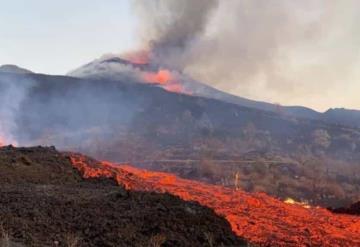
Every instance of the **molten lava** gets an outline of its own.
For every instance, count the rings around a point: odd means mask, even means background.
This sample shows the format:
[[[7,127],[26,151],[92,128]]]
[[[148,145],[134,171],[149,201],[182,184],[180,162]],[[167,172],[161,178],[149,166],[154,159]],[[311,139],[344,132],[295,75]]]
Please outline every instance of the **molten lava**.
[[[120,184],[131,190],[137,190],[163,192],[167,192],[178,196],[185,200],[198,202],[215,210],[216,213],[223,216],[228,220],[236,234],[247,239],[251,242],[264,246],[360,246],[360,217],[334,214],[323,208],[305,208],[301,205],[286,203],[261,193],[246,193],[241,191],[184,179],[166,173],[145,171],[128,165],[118,165],[107,162],[97,162],[80,155],[71,154],[71,159],[73,164],[82,174],[84,178],[99,177],[113,178]]]
[[[150,82],[150,83],[153,82],[158,83],[162,85],[166,84],[174,80],[172,74],[171,76],[171,72],[167,70],[162,70],[164,69],[160,70],[156,73],[147,73],[144,77],[145,81]]]
[[[288,204],[299,205],[305,208],[310,208],[312,207],[308,204],[304,202],[300,202],[293,200],[295,199],[289,198],[287,198],[283,201]]]
[[[168,91],[178,93],[184,93],[188,94],[180,83],[176,80],[174,75],[172,74],[170,70],[162,69],[161,69],[156,72],[146,72],[143,78],[145,82],[150,83],[158,84],[162,87]]]
[[[160,68],[156,71],[151,71],[149,70],[143,71],[143,79],[146,83],[155,84],[159,85],[166,90],[171,92],[191,94],[185,90],[179,79],[172,71],[164,68]],[[122,56],[129,61],[134,64],[144,65],[152,63],[151,58],[150,52],[145,50],[140,51],[128,53]]]

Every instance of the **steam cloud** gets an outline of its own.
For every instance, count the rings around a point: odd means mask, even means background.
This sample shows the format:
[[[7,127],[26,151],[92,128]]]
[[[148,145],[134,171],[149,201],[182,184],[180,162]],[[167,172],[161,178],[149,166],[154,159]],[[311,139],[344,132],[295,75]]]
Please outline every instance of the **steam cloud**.
[[[134,6],[140,18],[140,30],[144,44],[149,44],[154,56],[160,63],[182,70],[199,80],[211,84],[217,88],[243,96],[274,102],[307,105],[324,111],[329,105],[355,107],[360,106],[360,99],[355,94],[359,89],[357,82],[360,78],[357,68],[360,61],[358,54],[360,48],[358,44],[360,37],[357,27],[360,17],[357,13],[360,3],[352,0],[346,1],[307,0],[303,1],[269,0],[228,0],[224,1],[206,0],[160,0],[154,1],[136,0]],[[337,98],[337,102],[332,102],[331,98]],[[341,98],[339,94],[348,96]]]

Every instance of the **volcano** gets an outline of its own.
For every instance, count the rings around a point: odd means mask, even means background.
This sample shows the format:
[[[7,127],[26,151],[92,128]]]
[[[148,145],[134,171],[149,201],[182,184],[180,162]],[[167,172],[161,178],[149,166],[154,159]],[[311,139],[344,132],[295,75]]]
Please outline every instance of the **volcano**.
[[[340,109],[330,109],[323,113],[318,112],[309,108],[300,106],[284,106],[277,104],[260,101],[256,101],[226,93],[194,79],[178,70],[163,66],[151,60],[146,53],[137,53],[130,55],[126,55],[122,58],[118,56],[108,55],[93,61],[68,73],[71,76],[82,78],[122,79],[125,77],[139,77],[139,73],[142,74],[141,78],[144,82],[157,84],[168,91],[191,94],[203,97],[211,98],[238,105],[282,114],[295,117],[313,119],[325,121],[331,123],[344,125],[354,127],[360,127],[360,111],[356,110]]]
[[[35,222],[34,227],[22,228],[23,221],[18,222],[8,214],[6,229],[16,241],[31,243],[36,240],[47,244],[48,226],[44,224],[57,204],[63,209],[70,207],[73,213],[63,216],[59,210],[54,217],[62,232],[51,228],[52,241],[63,241],[68,238],[85,238],[91,247],[91,240],[96,239],[95,243],[114,242],[118,241],[112,230],[114,222],[110,220],[119,202],[124,209],[130,206],[120,198],[127,198],[127,192],[117,190],[114,182],[134,194],[131,198],[136,201],[132,213],[138,214],[139,210],[150,206],[149,215],[156,206],[155,200],[169,200],[158,193],[167,193],[182,199],[174,204],[161,203],[155,214],[162,219],[148,222],[153,227],[126,239],[130,242],[137,237],[140,244],[152,237],[163,238],[163,232],[172,236],[180,236],[176,229],[187,229],[184,237],[170,237],[170,243],[185,241],[193,234],[191,224],[202,224],[198,232],[191,236],[204,241],[211,241],[199,231],[210,232],[218,242],[236,246],[243,244],[243,238],[250,242],[265,246],[301,246],[305,245],[326,246],[359,246],[359,216],[335,214],[317,205],[336,207],[355,202],[359,198],[358,179],[355,165],[358,160],[359,140],[360,133],[358,129],[310,119],[294,118],[275,113],[237,105],[206,97],[168,90],[159,83],[147,83],[140,77],[136,79],[133,75],[120,79],[88,78],[11,73],[0,73],[0,86],[7,91],[0,92],[12,97],[15,112],[0,112],[9,125],[4,125],[18,142],[28,145],[56,144],[63,150],[80,151],[92,155],[101,160],[112,160],[117,162],[99,162],[81,155],[66,152],[67,164],[63,159],[63,155],[51,150],[48,162],[42,163],[41,157],[48,157],[45,151],[34,149],[20,149],[20,155],[7,155],[2,182],[7,185],[2,192],[3,205],[10,205],[2,212],[16,212],[23,207],[22,201],[30,203],[32,199],[29,195],[36,191],[36,200],[50,210],[35,215],[25,209],[20,214],[26,222]],[[169,221],[178,221],[177,217],[162,218],[169,213],[168,209],[176,215],[181,214],[175,209],[179,202],[185,209],[187,204],[182,201],[194,202],[215,212],[210,220],[198,219],[197,223],[189,222],[187,216],[174,228],[168,229]],[[193,178],[207,183],[181,178],[173,174],[144,170],[128,165],[118,165],[119,160],[138,165],[151,164],[161,171],[160,163],[168,164],[166,170],[174,162],[180,163],[172,172],[183,177]],[[304,207],[304,203],[290,204],[283,202],[282,197],[291,197],[298,201],[310,201],[310,208]],[[82,211],[83,204],[76,199],[84,197],[90,211]],[[105,234],[88,227],[95,224],[109,232]],[[71,194],[66,188],[75,183],[80,185]],[[81,185],[83,177],[88,181],[95,181],[95,185]],[[250,193],[243,191],[264,191],[280,199],[261,193]],[[140,201],[151,192],[157,193],[155,197]],[[138,222],[149,218],[141,213],[143,218],[130,218]],[[208,229],[204,225],[214,226],[221,225],[220,229]],[[31,230],[33,237],[33,241],[24,233]],[[5,153],[17,152],[5,146]],[[77,169],[81,176],[69,168],[69,164]],[[226,232],[226,239],[221,238],[219,232]],[[51,186],[46,191],[37,185]],[[123,218],[124,214],[116,214],[115,219]],[[99,205],[105,208],[104,212],[98,212]],[[14,89],[22,89],[22,94],[15,93]],[[93,190],[92,186],[100,186],[100,190]],[[33,208],[39,208],[40,204],[31,204]],[[138,233],[140,226],[135,225],[134,230]],[[19,188],[13,184],[26,184]],[[50,202],[47,195],[54,195]],[[73,216],[80,221],[72,222]],[[39,224],[44,227],[33,228]],[[91,215],[91,224],[87,219]],[[158,224],[163,224],[159,231]]]
[[[110,58],[102,62],[99,72],[114,67],[117,74],[108,77],[98,76],[53,76],[41,74],[0,72],[0,102],[5,105],[0,112],[0,137],[4,145],[15,139],[18,145],[32,146],[41,145],[55,145],[64,151],[79,152],[100,159],[114,162],[99,162],[71,153],[67,155],[83,177],[115,182],[131,191],[169,193],[179,197],[184,201],[195,201],[205,207],[209,207],[219,216],[224,217],[238,236],[261,245],[329,245],[334,242],[340,246],[357,246],[358,242],[358,216],[334,214],[323,208],[344,207],[360,200],[358,168],[360,144],[360,130],[355,127],[330,123],[318,119],[304,118],[232,103],[212,97],[199,96],[191,78],[187,87],[185,75],[166,67],[121,59]],[[40,178],[36,175],[38,167],[24,156],[6,162],[14,165],[9,169],[10,179],[4,183],[29,181],[37,184]],[[15,212],[20,206],[15,203],[19,198],[4,198],[12,201]],[[111,196],[99,196],[94,205],[103,200],[111,200]],[[15,175],[19,164],[24,164],[24,172]],[[48,180],[62,181],[59,176],[53,175]],[[52,190],[40,195],[39,200],[49,193],[57,193]],[[82,195],[81,190],[67,200]],[[80,204],[70,204],[73,208],[81,209]],[[12,194],[15,190],[6,190],[3,195]],[[95,64],[86,67],[92,72]],[[148,239],[149,235],[142,235],[141,240]],[[150,168],[159,172],[150,172],[145,169]],[[22,198],[28,192],[21,190]],[[65,232],[61,232],[61,239],[65,238]],[[138,167],[118,165],[120,163]],[[58,167],[60,174],[65,170]],[[91,194],[91,189],[84,193]],[[159,234],[155,230],[150,233]]]
[[[0,73],[0,102],[10,98],[12,105],[1,110],[0,137],[5,145],[15,139],[19,145],[55,145],[62,150],[78,151],[102,160],[131,163],[139,167],[174,173],[184,178],[193,179],[224,186],[240,188],[250,192],[261,191],[282,199],[290,198],[325,207],[341,207],[358,201],[360,197],[358,169],[360,142],[360,130],[356,128],[332,124],[317,120],[291,117],[281,114],[237,105],[206,97],[197,96],[193,94],[170,92],[157,84],[143,82],[142,78],[102,79],[77,78],[66,76],[52,76],[40,74],[26,74]]]

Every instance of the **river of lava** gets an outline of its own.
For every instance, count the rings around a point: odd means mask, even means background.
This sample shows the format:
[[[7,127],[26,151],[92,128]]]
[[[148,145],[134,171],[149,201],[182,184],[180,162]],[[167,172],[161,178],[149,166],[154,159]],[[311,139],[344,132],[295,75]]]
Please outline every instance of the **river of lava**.
[[[185,200],[198,202],[203,205],[212,208],[218,214],[226,218],[236,234],[252,242],[261,246],[360,246],[360,218],[355,216],[334,214],[323,208],[305,208],[300,205],[288,204],[262,193],[248,193],[227,188],[179,178],[170,174],[158,172],[152,172],[125,165],[114,164],[109,162],[98,162],[81,155],[71,154],[72,163],[82,174],[84,178],[97,177],[103,177],[114,178],[120,184],[131,190],[166,192],[176,195]]]

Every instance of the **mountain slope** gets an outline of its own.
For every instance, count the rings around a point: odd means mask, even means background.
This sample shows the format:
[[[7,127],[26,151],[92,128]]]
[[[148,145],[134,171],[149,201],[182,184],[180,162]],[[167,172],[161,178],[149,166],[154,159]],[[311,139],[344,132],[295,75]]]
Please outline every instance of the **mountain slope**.
[[[6,87],[10,82],[19,87],[25,85],[27,89],[19,104],[16,118],[13,119],[17,128],[16,134],[19,141],[25,142],[44,141],[53,139],[57,145],[63,145],[59,142],[61,138],[65,143],[79,143],[76,139],[85,135],[91,136],[98,131],[98,139],[108,135],[108,142],[114,139],[124,137],[121,135],[133,133],[164,146],[174,143],[188,145],[199,139],[211,137],[243,139],[248,135],[255,135],[257,139],[268,138],[260,148],[264,150],[281,150],[285,152],[290,152],[296,150],[304,144],[320,149],[334,155],[341,155],[344,151],[348,155],[356,156],[359,146],[359,130],[330,124],[325,122],[305,119],[296,119],[279,114],[231,104],[213,99],[167,92],[156,86],[125,81],[79,79],[61,76],[51,76],[35,74],[27,75],[10,74],[0,75],[0,85]],[[118,129],[125,128],[115,137],[112,133],[114,127]],[[320,143],[323,136],[328,143]],[[47,138],[44,134],[44,129],[48,129]],[[42,114],[30,114],[35,112],[41,112]],[[348,142],[348,147],[344,145],[344,141]],[[60,131],[62,136],[55,135]],[[347,135],[347,139],[339,138]]]
[[[177,75],[180,84],[184,91],[199,96],[213,98],[226,102],[248,107],[268,111],[279,113],[290,116],[327,121],[326,122],[344,125],[360,127],[360,110],[331,109],[324,113],[318,112],[306,107],[298,106],[283,106],[260,101],[251,100],[220,91],[212,87],[197,81],[183,74],[176,71],[168,70]],[[139,64],[117,57],[110,57],[96,60],[77,69],[76,69],[68,74],[72,76],[83,78],[121,79],[136,76],[141,72],[154,72],[162,69],[163,68],[159,65],[149,63]]]
[[[209,98],[169,92],[155,85],[141,83],[131,80],[122,81],[82,79],[62,76],[5,74],[0,75],[0,88],[10,88],[8,92],[0,91],[0,101],[3,95],[11,96],[14,103],[13,112],[0,111],[8,135],[17,141],[21,145],[55,145],[64,150],[73,150],[88,154],[99,159],[152,165],[151,161],[174,161],[185,165],[174,172],[180,175],[189,170],[188,178],[199,178],[207,181],[230,186],[238,186],[249,191],[265,191],[272,195],[283,198],[289,196],[299,200],[306,200],[318,205],[333,206],[340,206],[358,199],[360,194],[360,181],[357,175],[360,158],[360,129],[334,125],[320,121],[296,118],[228,103]],[[21,94],[14,94],[13,87],[22,88]],[[234,179],[237,173],[242,178],[241,183],[236,183]],[[192,164],[196,165],[187,169]]]
[[[311,109],[300,106],[281,106],[274,104],[258,101],[251,100],[223,92],[193,79],[183,74],[176,71],[171,71],[177,74],[178,79],[186,92],[191,92],[192,95],[213,98],[226,102],[262,110],[277,112],[298,117],[317,119],[321,119],[321,114]],[[136,63],[117,57],[112,57],[110,58],[105,58],[96,60],[70,72],[68,75],[76,77],[85,78],[119,79],[124,79],[124,76],[136,75],[139,71],[144,72],[151,72],[158,71],[163,68],[159,65],[149,63],[141,64]]]

